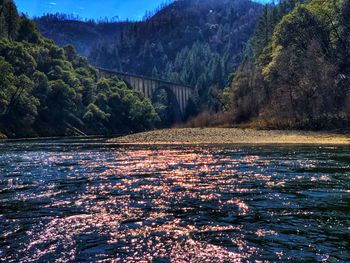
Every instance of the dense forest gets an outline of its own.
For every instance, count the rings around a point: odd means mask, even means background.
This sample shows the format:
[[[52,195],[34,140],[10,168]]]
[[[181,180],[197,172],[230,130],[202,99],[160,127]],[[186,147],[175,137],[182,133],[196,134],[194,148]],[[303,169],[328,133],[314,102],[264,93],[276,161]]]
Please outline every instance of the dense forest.
[[[36,20],[42,33],[60,45],[71,43],[77,46],[78,51],[87,56],[91,64],[100,67],[144,75],[190,85],[197,89],[187,115],[195,115],[198,111],[208,108],[219,109],[217,97],[228,81],[228,77],[241,63],[246,43],[254,30],[256,22],[260,15],[263,8],[261,4],[248,0],[187,0],[185,1],[173,1],[145,17],[144,21],[111,23],[103,22],[97,23],[72,20],[60,15],[45,16]]]
[[[0,0],[0,115],[0,132],[9,137],[54,136],[84,134],[113,134],[140,131],[158,127],[171,126],[177,118],[171,111],[171,102],[166,92],[159,90],[153,102],[144,98],[117,79],[99,79],[97,70],[89,64],[192,85],[196,89],[186,111],[186,116],[190,117],[204,111],[220,112],[215,115],[207,114],[207,118],[217,124],[243,124],[251,127],[289,129],[346,129],[350,127],[350,5],[349,0],[285,0],[276,5],[262,5],[246,0],[202,0],[175,1],[164,6],[141,22],[81,21],[68,16],[48,15],[33,21],[19,14],[12,0]],[[48,40],[37,29],[36,22],[44,34],[55,41]],[[198,125],[204,125],[198,116]],[[73,46],[67,43],[77,45],[78,53]]]
[[[323,129],[346,128],[350,127],[350,0],[316,0],[300,2],[295,0],[285,0],[278,6],[274,8],[266,8],[258,22],[255,32],[250,41],[246,51],[246,58],[236,73],[230,87],[225,90],[225,100],[231,114],[231,122],[237,123],[248,122],[255,127],[292,129]]]
[[[0,0],[0,132],[10,137],[49,136],[55,136],[83,134],[111,134],[145,130],[154,127],[159,122],[159,118],[150,101],[126,87],[125,83],[115,79],[99,79],[97,72],[93,67],[89,65],[86,59],[78,55],[73,47],[69,45],[62,48],[57,47],[52,41],[44,38],[37,29],[35,23],[23,15],[19,15],[14,2],[10,0]]]

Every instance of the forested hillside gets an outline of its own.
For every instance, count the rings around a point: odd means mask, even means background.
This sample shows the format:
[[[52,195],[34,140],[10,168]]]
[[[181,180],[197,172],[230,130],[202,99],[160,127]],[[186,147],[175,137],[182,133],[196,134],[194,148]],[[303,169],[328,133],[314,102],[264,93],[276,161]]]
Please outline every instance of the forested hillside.
[[[273,9],[266,8],[258,24],[247,50],[247,57],[235,75],[230,87],[225,92],[227,101],[233,114],[233,122],[250,122],[255,126],[271,128],[327,129],[340,128],[349,128],[350,122],[350,0],[313,0],[303,4],[295,4],[300,1],[286,0],[280,5]]]
[[[62,46],[69,44],[73,45],[77,50],[80,55],[87,57],[91,54],[92,50],[98,46],[98,43],[104,43],[110,45],[112,45],[118,37],[121,32],[130,28],[133,23],[131,22],[115,22],[106,20],[96,21],[91,20],[81,21],[79,17],[65,14],[49,14],[35,19],[35,21],[40,30],[41,34],[45,36],[46,38],[54,40],[57,45]]]
[[[155,127],[173,125],[174,119],[166,92],[158,91],[152,103],[130,89],[118,79],[99,79],[96,69],[88,64],[88,60],[78,55],[73,45],[63,45],[70,42],[76,43],[81,54],[88,54],[91,62],[99,66],[190,84],[196,88],[194,96],[187,109],[187,115],[191,116],[206,109],[226,111],[225,121],[229,123],[247,123],[253,127],[295,129],[321,129],[350,128],[350,4],[348,0],[313,0],[309,1],[285,0],[278,5],[263,6],[247,0],[199,0],[178,1],[163,7],[142,22],[104,23],[74,21],[57,15],[43,17],[38,22],[43,32],[56,40],[62,47],[40,35],[35,23],[23,15],[19,15],[13,0],[0,0],[0,119],[0,131],[9,137],[54,136],[74,134],[107,134],[146,130]],[[228,77],[234,72],[229,83]],[[222,92],[224,85],[229,86]]]
[[[217,96],[228,81],[228,77],[238,66],[242,60],[242,55],[247,41],[253,32],[257,20],[262,10],[262,5],[248,0],[187,0],[185,1],[176,1],[161,8],[141,22],[127,23],[98,24],[74,21],[47,16],[37,20],[39,26],[43,34],[61,45],[72,43],[85,55],[89,45],[92,49],[88,56],[91,63],[96,66],[149,76],[187,84],[196,87],[197,97],[189,110],[193,114],[206,107],[218,109]],[[112,36],[114,41],[110,42]],[[91,41],[94,37],[96,41]]]
[[[9,0],[0,0],[0,132],[10,137],[45,136],[57,136],[73,134],[108,134],[142,130],[151,128],[158,122],[159,118],[150,102],[126,87],[125,83],[115,79],[98,79],[96,70],[88,64],[86,60],[78,55],[72,46],[58,47],[52,42],[42,37],[36,28],[35,23],[24,16],[20,16],[13,1]]]

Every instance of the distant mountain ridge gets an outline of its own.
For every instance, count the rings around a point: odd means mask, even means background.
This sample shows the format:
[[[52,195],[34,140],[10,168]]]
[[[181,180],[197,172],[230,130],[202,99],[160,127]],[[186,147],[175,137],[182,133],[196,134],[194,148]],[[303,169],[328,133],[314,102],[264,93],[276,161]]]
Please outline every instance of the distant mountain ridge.
[[[42,34],[46,37],[55,41],[56,45],[63,46],[69,44],[73,45],[81,55],[88,57],[94,45],[99,42],[113,41],[121,30],[130,27],[131,22],[105,22],[85,21],[81,21],[62,14],[48,14],[42,17],[34,19],[35,20]]]
[[[87,56],[90,63],[96,66],[165,79],[170,81],[183,83],[196,87],[198,96],[195,102],[197,108],[210,107],[217,107],[215,98],[219,92],[226,84],[229,76],[238,66],[242,61],[245,46],[253,31],[263,8],[261,4],[248,0],[188,0],[186,1],[176,1],[162,8],[152,16],[141,22],[98,23],[63,20],[53,16],[42,17],[37,20],[38,27],[44,36],[53,40],[59,45],[73,44],[81,55]]]

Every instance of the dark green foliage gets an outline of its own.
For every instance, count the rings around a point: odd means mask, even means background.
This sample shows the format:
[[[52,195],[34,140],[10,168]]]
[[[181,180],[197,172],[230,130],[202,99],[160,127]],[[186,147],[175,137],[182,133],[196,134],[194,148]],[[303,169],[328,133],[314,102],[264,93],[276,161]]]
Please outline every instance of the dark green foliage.
[[[59,136],[71,134],[111,134],[145,130],[153,127],[158,124],[159,118],[149,100],[143,98],[133,91],[127,88],[125,84],[117,79],[98,79],[97,71],[87,63],[86,59],[80,57],[72,46],[66,46],[60,49],[52,42],[45,39],[39,34],[33,22],[24,16],[19,17],[12,1],[0,1],[0,8],[0,69],[0,131],[10,137],[45,136]]]
[[[264,127],[285,128],[323,129],[344,128],[350,127],[350,83],[349,79],[350,75],[349,4],[348,0],[314,0],[307,3],[300,3],[288,14],[280,17],[280,22],[272,26],[267,31],[265,24],[259,23],[255,34],[250,42],[253,50],[236,74],[231,85],[231,109],[235,115],[236,121],[255,121]],[[284,1],[284,4],[277,7],[278,11],[272,10],[263,14],[262,21],[272,13],[280,13],[294,6],[296,1]],[[271,28],[273,33],[266,38],[264,27],[268,33]]]
[[[3,11],[4,10],[1,10],[0,15],[0,38],[4,38],[7,37],[8,33],[7,25],[5,15]]]
[[[170,127],[172,124],[181,122],[182,118],[181,114],[179,110],[179,106],[177,101],[174,95],[170,92],[164,89],[158,89],[153,96],[153,101],[155,109],[159,116],[161,120],[161,123],[163,127]]]
[[[89,61],[96,66],[149,76],[190,85],[196,88],[199,98],[196,102],[196,111],[209,107],[216,108],[216,99],[214,95],[219,92],[213,91],[222,89],[227,84],[227,77],[240,63],[242,59],[242,52],[246,43],[253,31],[257,19],[262,9],[262,5],[248,0],[187,0],[185,1],[176,1],[159,9],[153,16],[147,16],[144,21],[132,23],[111,23],[108,28],[107,23],[97,24],[54,18],[48,16],[38,19],[38,23],[44,35],[55,40],[57,44],[72,43],[80,47],[79,51],[83,54],[89,56]],[[83,37],[90,33],[96,34],[95,40],[91,37]],[[95,46],[92,50],[87,47],[91,45]],[[109,29],[114,28],[113,34]],[[79,29],[79,33],[74,33]]]
[[[38,30],[36,28],[35,22],[31,20],[24,16],[22,16],[21,19],[20,26],[19,24],[18,36],[17,41],[27,41],[33,43],[39,43],[39,40],[40,38]]]
[[[11,0],[1,0],[0,4],[1,6],[0,11],[3,15],[4,19],[4,23],[5,22],[3,27],[5,31],[4,35],[8,37],[10,39],[15,39],[17,35],[20,21],[20,18],[18,14],[17,9],[13,1]]]

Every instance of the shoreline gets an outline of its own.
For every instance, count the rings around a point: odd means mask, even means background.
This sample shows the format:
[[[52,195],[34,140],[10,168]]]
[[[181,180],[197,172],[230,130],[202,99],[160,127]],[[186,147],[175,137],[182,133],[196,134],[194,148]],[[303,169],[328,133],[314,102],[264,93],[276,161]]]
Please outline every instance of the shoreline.
[[[220,145],[235,144],[258,145],[337,145],[342,146],[350,145],[350,134],[340,134],[332,132],[320,132],[298,131],[270,130],[238,129],[240,128],[176,128],[172,129],[165,129],[139,133],[110,139],[107,142],[128,145]]]

